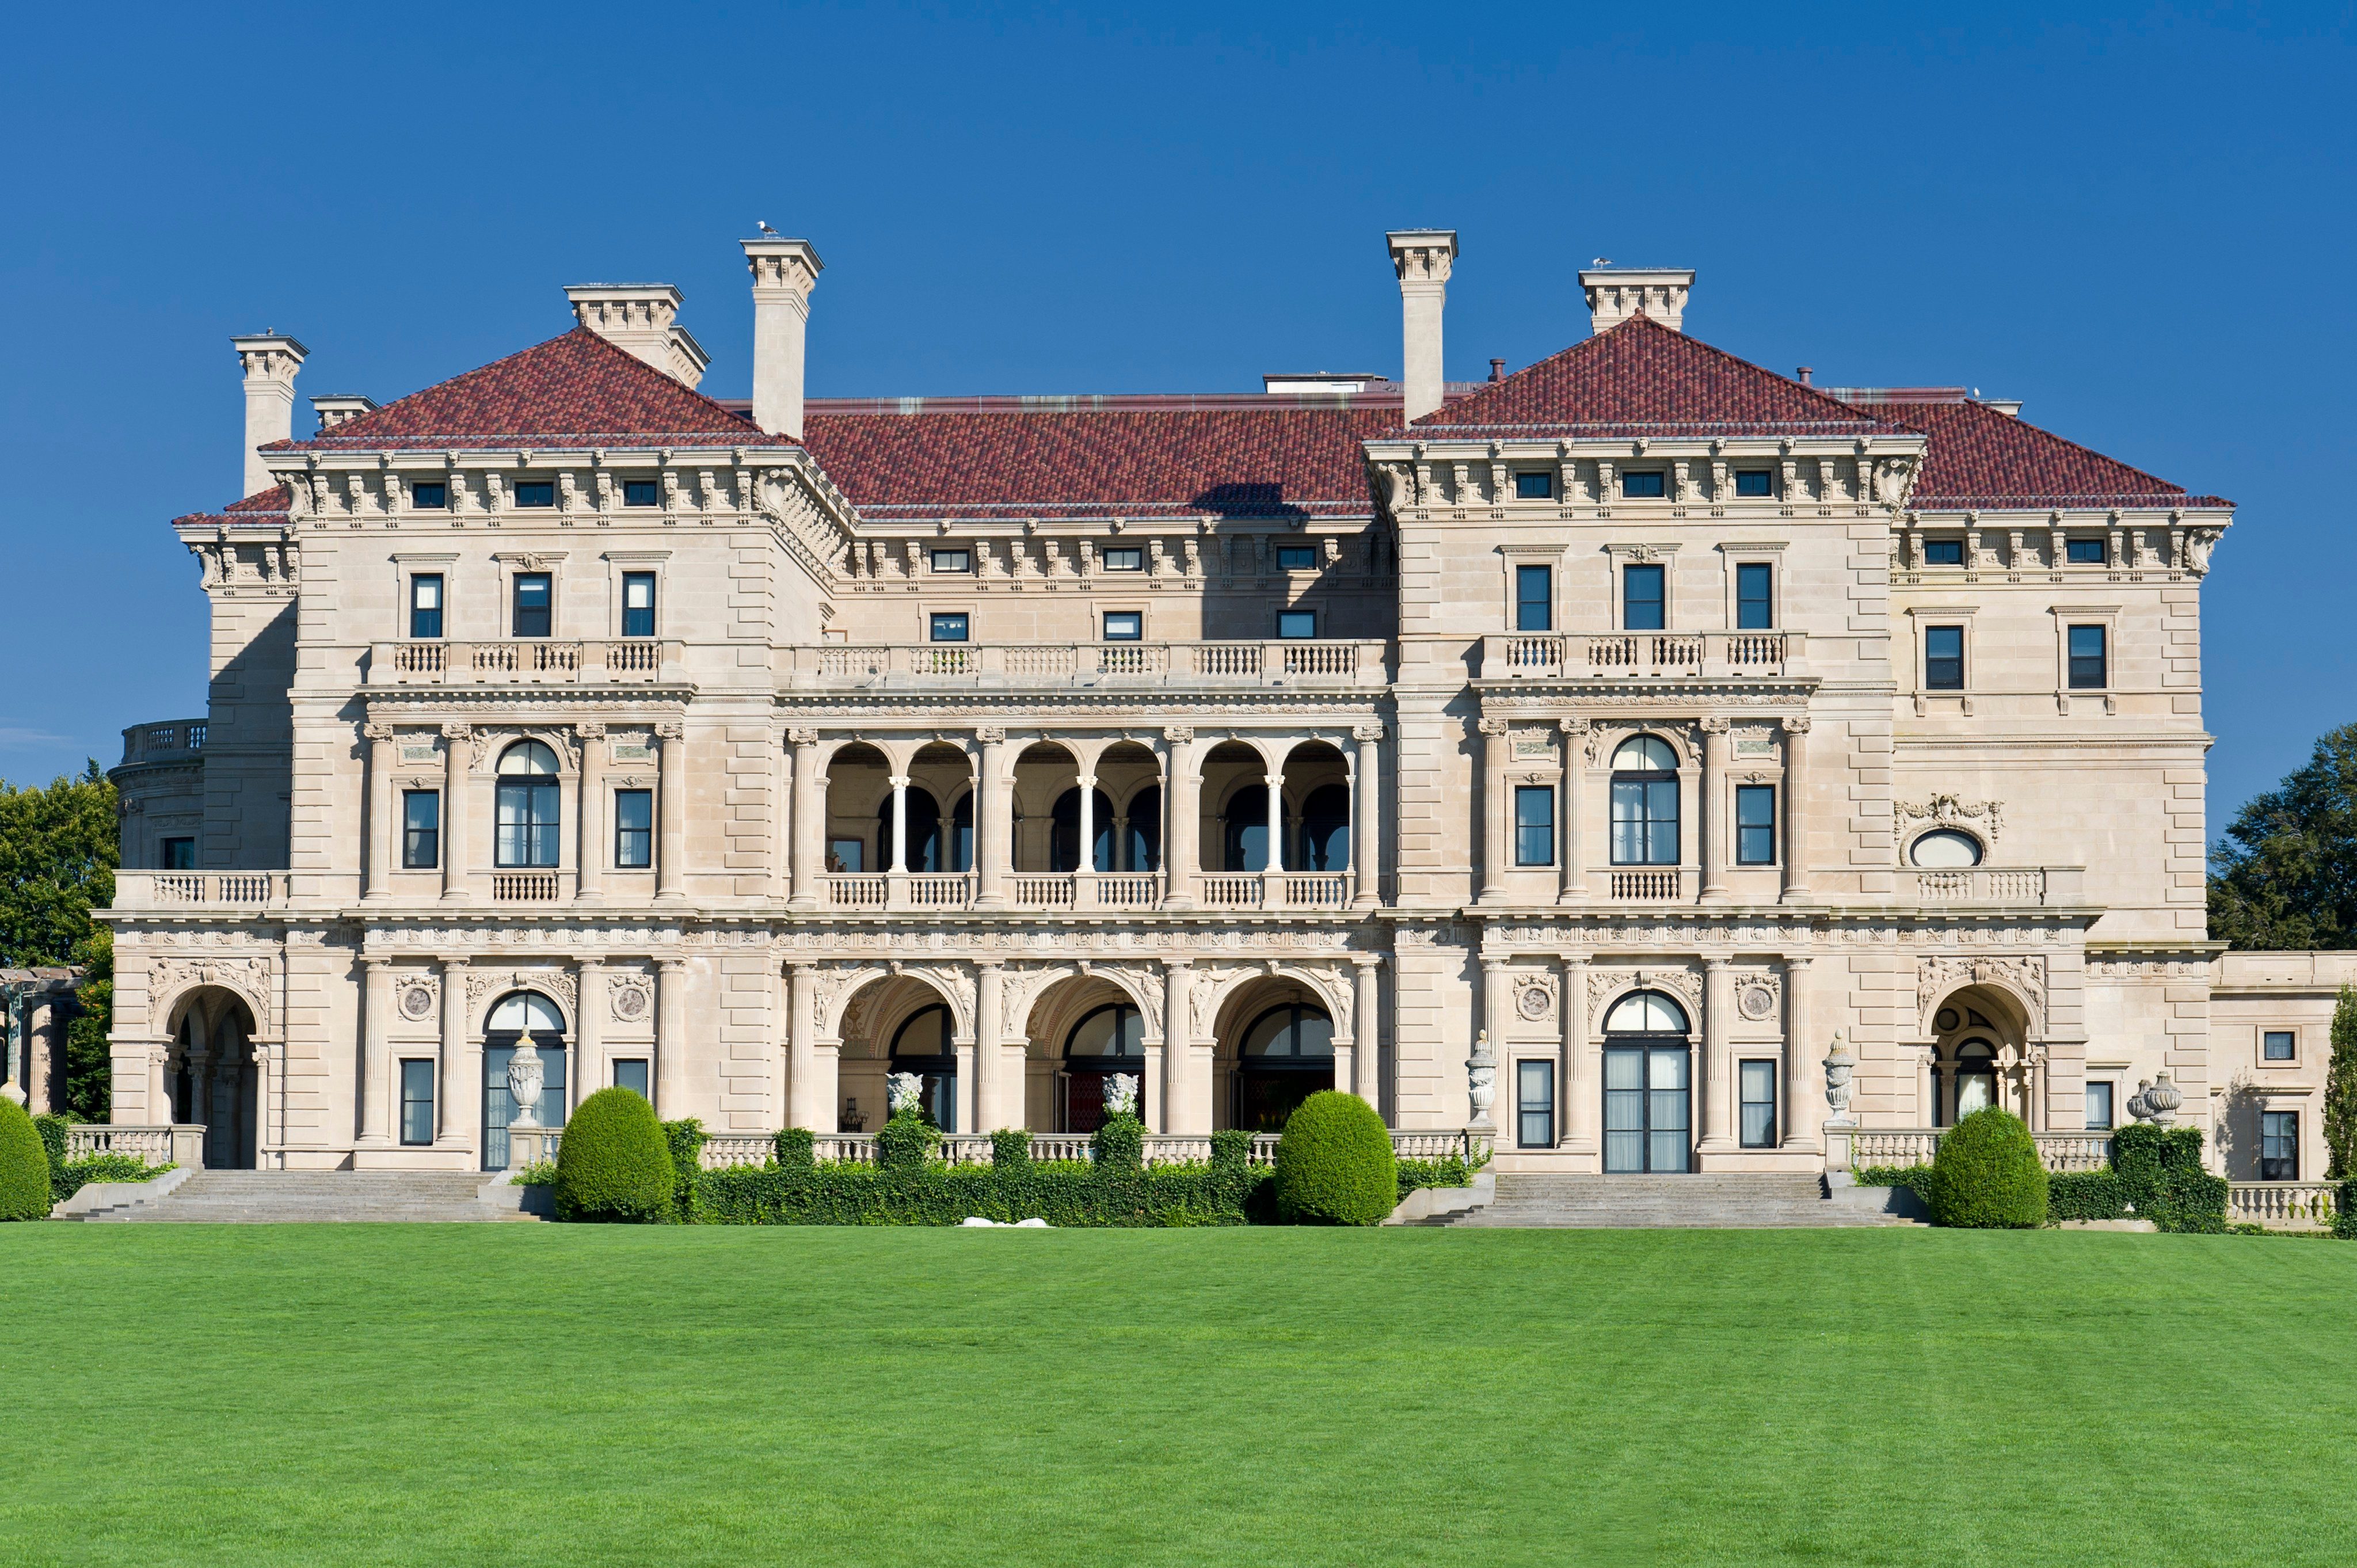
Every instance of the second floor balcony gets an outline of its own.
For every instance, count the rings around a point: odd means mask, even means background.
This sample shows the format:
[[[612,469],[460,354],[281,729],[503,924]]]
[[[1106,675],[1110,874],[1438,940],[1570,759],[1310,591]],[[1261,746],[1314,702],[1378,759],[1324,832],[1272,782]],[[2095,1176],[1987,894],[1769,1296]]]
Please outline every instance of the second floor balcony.
[[[791,682],[796,686],[996,686],[1198,685],[1209,687],[1382,687],[1388,679],[1385,641],[1300,639],[1257,641],[1135,642],[1126,641],[1017,644],[945,642],[868,645],[826,644],[789,650]]]
[[[518,638],[475,641],[425,639],[371,643],[367,676],[370,686],[405,686],[660,684],[682,681],[683,643],[678,639],[630,639],[584,640]]]
[[[1730,678],[1786,678],[1805,673],[1805,633],[1760,629],[1755,631],[1547,633],[1493,634],[1484,638],[1480,678],[1489,681],[1528,680],[1569,681],[1638,678],[1726,679]]]

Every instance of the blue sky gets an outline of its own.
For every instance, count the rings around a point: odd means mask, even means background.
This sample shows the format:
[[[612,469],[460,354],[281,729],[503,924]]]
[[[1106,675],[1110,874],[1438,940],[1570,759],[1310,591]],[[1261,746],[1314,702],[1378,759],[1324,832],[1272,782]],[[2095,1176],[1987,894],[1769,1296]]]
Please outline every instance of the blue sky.
[[[0,432],[11,590],[0,616],[0,776],[23,783],[118,755],[122,725],[202,712],[205,602],[166,520],[235,495],[242,408],[229,336],[272,326],[308,343],[302,390],[393,397],[564,329],[566,282],[656,278],[678,284],[721,396],[748,388],[749,301],[735,240],[759,220],[814,241],[829,265],[813,305],[813,394],[1254,390],[1265,370],[1397,369],[1397,301],[1380,236],[1390,226],[1455,226],[1463,248],[1448,306],[1449,374],[1471,380],[1497,355],[1517,367],[1586,334],[1574,272],[1590,257],[1699,268],[1688,329],[1770,368],[1810,363],[1829,384],[1971,384],[2061,433],[2242,507],[2205,593],[2212,831],[2357,711],[2348,500],[2356,62],[2351,7],[1939,7],[1684,5],[1640,21],[1627,6],[1193,6],[1137,14],[916,5],[644,7],[561,6],[39,7],[15,14],[0,124],[7,130]]]

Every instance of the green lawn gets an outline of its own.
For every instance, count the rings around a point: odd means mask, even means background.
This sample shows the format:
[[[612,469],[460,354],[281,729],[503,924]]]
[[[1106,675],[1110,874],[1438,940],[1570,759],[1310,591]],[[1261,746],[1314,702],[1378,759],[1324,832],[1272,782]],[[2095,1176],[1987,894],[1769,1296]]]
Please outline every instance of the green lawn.
[[[2318,1240],[2040,1232],[987,1231],[532,1227],[128,1227],[0,1226],[0,1367],[16,1408],[0,1438],[0,1562],[13,1563],[1119,1564],[2348,1563],[2357,1555],[2357,1246]]]

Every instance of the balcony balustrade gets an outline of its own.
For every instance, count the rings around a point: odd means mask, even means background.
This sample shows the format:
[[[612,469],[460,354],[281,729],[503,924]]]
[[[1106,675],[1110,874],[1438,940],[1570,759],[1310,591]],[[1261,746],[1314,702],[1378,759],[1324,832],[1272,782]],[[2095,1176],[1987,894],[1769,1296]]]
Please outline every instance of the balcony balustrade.
[[[120,871],[115,874],[114,908],[258,908],[285,905],[289,896],[289,874],[282,871],[171,872],[151,871]]]
[[[1939,1142],[1949,1129],[1860,1129],[1849,1133],[1852,1167],[1882,1166],[1909,1166],[1931,1164]],[[2109,1166],[2112,1137],[2108,1132],[2057,1133],[2033,1133],[2042,1164],[2050,1173],[2100,1171]]]
[[[1162,872],[1139,873],[1012,873],[1006,878],[1009,903],[1017,909],[1033,911],[1157,910],[1167,907],[1167,877]],[[1348,910],[1357,891],[1353,872],[1326,873],[1206,873],[1193,877],[1197,907],[1209,909]],[[972,873],[831,874],[825,878],[827,906],[838,910],[972,909],[977,894],[976,877]]]
[[[499,903],[536,903],[556,901],[562,895],[559,874],[554,871],[493,872],[491,882],[493,901]]]
[[[372,644],[367,678],[370,686],[409,685],[653,683],[681,678],[682,641],[663,639],[565,640],[537,639],[512,639],[490,641],[412,640]]]
[[[2337,1214],[2341,1183],[2329,1181],[2232,1182],[2229,1187],[2226,1219],[2231,1224],[2257,1224],[2271,1230],[2314,1230],[2331,1229]]]
[[[1487,1157],[1489,1142],[1478,1134],[1465,1132],[1394,1130],[1391,1134],[1395,1155],[1402,1158]],[[708,1139],[702,1155],[705,1168],[759,1165],[772,1157],[773,1138],[738,1135]],[[1212,1154],[1212,1139],[1206,1135],[1146,1134],[1143,1140],[1143,1159],[1148,1165],[1209,1161]],[[877,1162],[875,1133],[821,1133],[813,1138],[813,1155],[817,1160],[870,1164]],[[1088,1134],[1033,1133],[1030,1138],[1030,1157],[1035,1161],[1084,1161],[1092,1158],[1092,1139]],[[988,1165],[993,1159],[993,1142],[988,1134],[953,1134],[942,1138],[937,1156],[950,1165]],[[1273,1165],[1280,1134],[1254,1133],[1247,1157],[1248,1165]]]
[[[970,643],[803,646],[791,650],[793,685],[809,686],[954,682],[980,686],[1017,685],[1085,686],[1114,681],[1223,686],[1380,686],[1385,683],[1387,643],[1378,640],[1281,639],[1268,641],[1057,643],[1006,645]]]
[[[1631,677],[1704,679],[1778,678],[1803,673],[1804,633],[1776,630],[1731,632],[1514,633],[1485,637],[1481,671],[1482,680],[1614,680]]]
[[[2009,867],[1984,865],[1968,867],[1910,869],[1900,887],[1903,897],[1910,885],[1915,902],[1931,907],[1992,905],[2025,907],[2073,907],[2083,902],[2083,869],[2077,867]]]

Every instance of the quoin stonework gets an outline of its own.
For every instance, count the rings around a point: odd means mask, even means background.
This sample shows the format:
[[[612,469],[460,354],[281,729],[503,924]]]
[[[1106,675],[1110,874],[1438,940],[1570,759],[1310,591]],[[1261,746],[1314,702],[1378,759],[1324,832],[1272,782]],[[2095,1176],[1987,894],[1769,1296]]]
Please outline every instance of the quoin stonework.
[[[802,240],[744,241],[752,283],[752,400],[700,395],[706,359],[668,285],[576,285],[561,335],[408,397],[313,396],[317,431],[294,435],[299,340],[242,337],[244,499],[172,522],[212,606],[209,711],[126,731],[112,1092],[118,1124],[203,1124],[208,1164],[301,1168],[500,1167],[520,1114],[508,1068],[526,1036],[544,1066],[537,1122],[615,1082],[751,1149],[781,1126],[872,1133],[902,1071],[946,1131],[1091,1131],[1113,1076],[1135,1074],[1156,1133],[1274,1127],[1313,1089],[1361,1094],[1397,1129],[1486,1133],[1507,1170],[1787,1172],[1921,1157],[1935,1130],[1985,1103],[2014,1109],[2060,1153],[2138,1112],[2204,1127],[2232,1176],[2318,1176],[2324,1022],[2339,958],[2224,959],[2204,935],[2201,588],[2233,509],[2101,456],[1962,389],[1818,387],[1750,365],[1691,336],[1692,272],[1597,268],[1565,288],[1563,352],[1480,383],[1442,378],[1454,232],[1388,236],[1404,317],[1401,375],[1275,374],[1238,395],[807,399],[804,338],[822,261]]]

